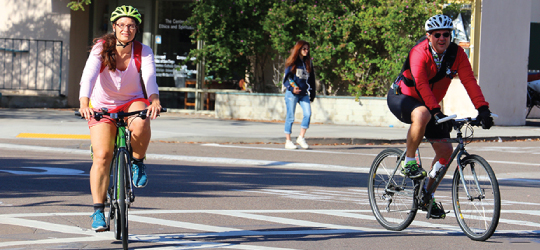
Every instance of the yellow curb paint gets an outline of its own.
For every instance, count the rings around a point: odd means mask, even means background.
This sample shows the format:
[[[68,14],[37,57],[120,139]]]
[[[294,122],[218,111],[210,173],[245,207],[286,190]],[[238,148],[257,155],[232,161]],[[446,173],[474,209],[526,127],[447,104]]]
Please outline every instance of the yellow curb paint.
[[[90,139],[90,135],[86,135],[68,134],[52,134],[34,133],[21,133],[15,137],[20,138],[38,138],[57,139]]]

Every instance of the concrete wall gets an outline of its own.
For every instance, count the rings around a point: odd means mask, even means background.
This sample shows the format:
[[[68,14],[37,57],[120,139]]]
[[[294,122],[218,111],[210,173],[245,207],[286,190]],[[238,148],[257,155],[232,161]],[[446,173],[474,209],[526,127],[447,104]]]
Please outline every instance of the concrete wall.
[[[540,23],[540,0],[532,0],[531,7],[531,22],[538,23]]]
[[[490,106],[491,111],[500,115],[495,124],[502,125],[524,125],[526,112],[526,89],[529,41],[532,0],[509,1],[505,0],[490,0],[482,2],[482,16],[479,65],[479,83]]]
[[[68,76],[70,44],[69,33],[71,25],[71,19],[70,10],[66,6],[70,0],[2,0],[0,3],[0,29],[0,37],[7,38],[11,38],[53,40],[58,40],[63,41],[62,82],[61,94],[66,94],[68,89],[67,80]]]
[[[490,110],[500,116],[495,121],[495,125],[524,125],[526,112],[526,88],[530,26],[532,12],[536,13],[536,19],[540,18],[538,11],[531,8],[532,0],[515,1],[495,0],[482,1],[482,9],[479,54],[479,63],[478,82],[486,99],[490,104]],[[444,113],[449,114],[458,114],[458,116],[476,116],[477,112],[471,102],[463,86],[458,79],[454,79],[442,104]],[[540,6],[540,0],[534,0],[533,6]]]
[[[312,123],[324,123],[350,125],[382,126],[405,127],[409,126],[397,120],[387,107],[386,98],[360,98],[358,103],[353,97],[328,97],[318,96],[312,104]],[[215,112],[217,118],[228,119],[242,119],[272,121],[285,121],[286,112],[284,94],[258,94],[236,93],[216,93]],[[295,121],[301,121],[302,117],[302,110],[298,104],[297,107]]]

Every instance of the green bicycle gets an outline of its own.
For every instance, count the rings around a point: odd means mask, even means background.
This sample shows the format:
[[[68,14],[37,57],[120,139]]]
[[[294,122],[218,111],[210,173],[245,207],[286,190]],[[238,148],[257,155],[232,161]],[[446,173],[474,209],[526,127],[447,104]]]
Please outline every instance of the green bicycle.
[[[425,204],[429,204],[426,217],[430,218],[434,190],[441,182],[449,167],[455,159],[458,163],[453,176],[452,189],[452,198],[454,213],[459,225],[464,233],[473,240],[482,241],[486,240],[492,236],[499,222],[501,202],[498,181],[491,167],[486,160],[478,155],[469,154],[465,149],[466,139],[472,139],[472,126],[477,126],[481,124],[473,118],[454,119],[454,128],[457,132],[457,138],[438,140],[432,142],[454,142],[458,143],[446,165],[437,172],[435,182],[428,191],[424,188],[427,178],[417,179],[410,179],[400,174],[400,169],[406,153],[396,148],[387,148],[377,155],[371,166],[368,184],[368,195],[371,208],[378,222],[388,230],[400,231],[408,227],[414,219],[418,209],[423,208]],[[461,131],[465,125],[471,132],[469,137],[464,138]],[[440,123],[455,118],[455,115],[436,121]],[[417,161],[421,167],[419,150],[416,150]]]
[[[143,110],[131,112],[108,113],[107,108],[102,108],[102,111],[94,113],[94,118],[98,121],[102,119],[109,119],[114,121],[117,128],[116,138],[114,148],[113,160],[111,164],[111,181],[107,193],[107,203],[110,208],[107,223],[108,228],[104,231],[110,231],[110,220],[112,219],[114,223],[114,235],[116,240],[122,240],[123,248],[128,250],[128,209],[135,200],[135,195],[133,191],[131,168],[132,163],[131,132],[128,128],[128,121],[124,118],[135,118],[139,117],[143,120],[147,118],[147,110]],[[166,112],[166,108],[162,108],[160,112]],[[80,112],[75,112],[76,115],[80,116]]]

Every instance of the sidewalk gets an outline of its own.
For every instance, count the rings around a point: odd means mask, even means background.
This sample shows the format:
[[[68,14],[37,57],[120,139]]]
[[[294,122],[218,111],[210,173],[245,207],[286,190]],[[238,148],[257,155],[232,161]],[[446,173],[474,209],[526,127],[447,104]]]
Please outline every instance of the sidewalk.
[[[220,120],[210,116],[184,113],[163,113],[161,117],[152,121],[152,140],[157,141],[223,143],[284,143],[285,139],[283,122],[267,122],[232,120]],[[46,109],[0,109],[0,139],[14,139],[21,133],[88,135],[89,131],[86,122],[76,117],[72,110]],[[403,143],[407,132],[406,128],[360,126],[324,124],[311,124],[306,135],[309,144],[368,144]],[[489,130],[484,130],[478,127],[474,127],[474,139],[479,140],[511,141],[515,140],[540,139],[540,127],[534,126],[495,126]],[[292,137],[296,138],[300,129],[300,124],[294,124]]]

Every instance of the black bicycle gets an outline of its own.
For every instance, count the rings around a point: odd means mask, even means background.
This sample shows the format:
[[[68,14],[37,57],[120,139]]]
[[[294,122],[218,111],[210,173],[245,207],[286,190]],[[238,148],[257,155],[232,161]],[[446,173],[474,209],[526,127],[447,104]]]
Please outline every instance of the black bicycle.
[[[427,191],[424,187],[428,178],[416,179],[411,179],[402,175],[400,169],[405,159],[405,152],[396,148],[387,148],[377,155],[371,166],[368,185],[369,202],[372,210],[378,222],[388,230],[400,231],[408,227],[414,219],[419,208],[427,206],[427,218],[430,219],[430,213],[433,202],[433,193],[444,177],[449,167],[455,159],[457,164],[453,177],[452,188],[452,199],[454,212],[460,227],[469,238],[479,241],[483,241],[491,237],[496,229],[499,221],[501,204],[499,187],[496,176],[487,161],[478,155],[470,154],[465,150],[465,145],[471,141],[473,132],[472,126],[480,126],[480,122],[472,118],[454,119],[454,128],[457,132],[457,137],[453,139],[444,139],[431,142],[454,142],[458,143],[446,165],[437,172],[434,183]],[[464,126],[470,131],[470,135],[464,138],[461,131]],[[440,123],[456,117],[455,115],[437,121]],[[419,150],[416,150],[417,160],[421,167]]]
[[[102,119],[109,119],[115,122],[117,129],[114,151],[113,161],[111,163],[111,181],[107,193],[107,203],[110,206],[109,215],[107,219],[107,228],[103,231],[110,231],[110,220],[114,219],[114,235],[117,240],[122,240],[123,248],[128,250],[128,209],[135,200],[135,195],[133,191],[131,168],[132,163],[131,132],[129,128],[128,120],[139,117],[144,120],[149,116],[146,109],[138,111],[130,112],[109,113],[106,108],[102,108],[102,112],[94,112],[94,118],[98,121]],[[166,112],[166,108],[162,108],[160,112]],[[76,115],[80,116],[80,112],[75,112]]]

